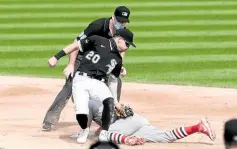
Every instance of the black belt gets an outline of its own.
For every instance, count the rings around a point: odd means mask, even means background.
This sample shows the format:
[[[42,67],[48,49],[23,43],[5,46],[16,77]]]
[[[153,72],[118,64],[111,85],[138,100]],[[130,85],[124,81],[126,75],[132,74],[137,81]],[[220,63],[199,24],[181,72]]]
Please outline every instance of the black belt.
[[[93,75],[89,74],[88,74],[84,72],[79,71],[79,73],[78,74],[82,76],[86,76],[90,78],[98,80],[104,82],[106,82],[106,78],[104,77],[97,77]]]

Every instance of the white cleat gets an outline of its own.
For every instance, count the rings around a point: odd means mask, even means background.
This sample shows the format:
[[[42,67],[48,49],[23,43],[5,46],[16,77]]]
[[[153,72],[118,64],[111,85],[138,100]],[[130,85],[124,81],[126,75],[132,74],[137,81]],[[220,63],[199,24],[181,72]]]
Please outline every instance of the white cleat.
[[[206,135],[213,141],[216,139],[216,135],[214,131],[212,130],[211,126],[206,117],[202,118],[201,122],[199,124],[199,132],[204,133]]]
[[[77,138],[77,142],[81,144],[86,143],[89,133],[89,128],[85,128],[87,129],[81,129],[81,130]]]
[[[89,132],[88,137],[89,138],[94,138],[99,136],[94,133],[96,132]],[[77,139],[80,134],[81,133],[77,133],[72,135],[71,134],[70,138],[75,139]]]

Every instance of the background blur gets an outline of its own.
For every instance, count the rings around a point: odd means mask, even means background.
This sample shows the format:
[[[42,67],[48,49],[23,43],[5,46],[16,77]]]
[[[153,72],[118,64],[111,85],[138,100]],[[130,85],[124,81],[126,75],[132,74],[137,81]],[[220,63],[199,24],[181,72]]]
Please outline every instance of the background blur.
[[[130,8],[131,12],[129,28],[135,33],[135,42],[137,45],[137,49],[131,48],[127,53],[125,59],[125,65],[129,75],[123,79],[126,81],[147,82],[151,83],[170,84],[198,85],[228,87],[237,87],[237,1],[235,0],[175,0],[138,0],[134,1],[122,0],[118,1],[108,0],[104,0],[100,1],[96,0],[1,0],[0,7],[0,74],[9,75],[33,75],[51,77],[64,77],[62,72],[68,60],[67,57],[63,58],[55,69],[49,69],[47,63],[48,58],[68,44],[72,42],[77,35],[93,20],[103,17],[110,17],[118,5],[125,5]]]

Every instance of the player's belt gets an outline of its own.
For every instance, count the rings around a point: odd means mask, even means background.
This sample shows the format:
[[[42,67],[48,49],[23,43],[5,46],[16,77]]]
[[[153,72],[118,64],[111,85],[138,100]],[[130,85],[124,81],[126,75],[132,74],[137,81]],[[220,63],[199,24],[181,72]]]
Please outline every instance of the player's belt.
[[[82,76],[86,76],[90,78],[98,80],[104,82],[106,81],[106,79],[102,77],[99,77],[99,78],[87,73],[79,71],[79,73],[78,74]]]

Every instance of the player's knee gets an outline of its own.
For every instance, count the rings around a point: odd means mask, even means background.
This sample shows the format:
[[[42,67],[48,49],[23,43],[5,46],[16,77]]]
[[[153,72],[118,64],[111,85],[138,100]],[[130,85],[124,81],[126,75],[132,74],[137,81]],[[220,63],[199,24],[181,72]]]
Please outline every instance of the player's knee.
[[[113,105],[114,101],[115,100],[111,97],[104,99],[103,104],[104,105]]]
[[[82,129],[86,129],[87,128],[88,118],[86,114],[76,114],[76,118],[78,122]]]
[[[103,110],[103,114],[106,113],[110,113],[114,111],[114,99],[110,97],[108,98],[106,98],[103,102],[103,106],[104,106]]]

